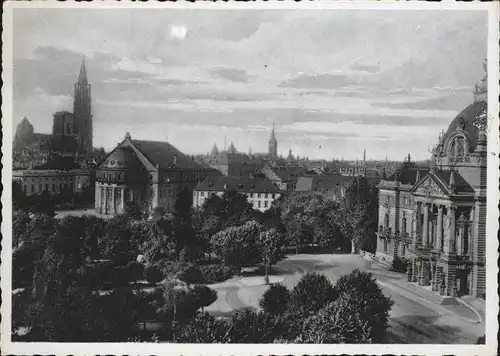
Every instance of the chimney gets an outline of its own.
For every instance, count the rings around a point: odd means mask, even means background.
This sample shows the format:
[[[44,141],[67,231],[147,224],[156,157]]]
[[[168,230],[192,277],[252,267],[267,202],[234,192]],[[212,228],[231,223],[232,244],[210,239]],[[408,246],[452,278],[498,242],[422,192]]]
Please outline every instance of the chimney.
[[[130,140],[131,138],[131,136],[129,132],[126,132],[125,139],[126,139]]]

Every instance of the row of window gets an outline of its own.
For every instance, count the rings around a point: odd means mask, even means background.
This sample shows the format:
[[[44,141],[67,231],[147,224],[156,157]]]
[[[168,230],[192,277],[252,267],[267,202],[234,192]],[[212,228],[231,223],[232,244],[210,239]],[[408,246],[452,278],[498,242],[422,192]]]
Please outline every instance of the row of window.
[[[240,193],[245,195],[249,198],[266,198],[266,194],[268,199],[273,199],[277,198],[277,194],[271,193],[265,194],[267,193]],[[209,192],[201,191],[200,194],[201,197],[210,196],[212,193],[213,192]]]
[[[34,181],[42,179],[45,181],[51,180],[54,181],[60,180],[58,181],[65,181],[70,180],[74,177],[66,176],[62,176],[64,177],[51,177],[53,178],[45,177],[36,177],[31,178],[31,182],[36,182]],[[25,180],[28,181],[28,179]]]
[[[71,185],[67,183],[62,183],[64,184],[52,184],[51,187],[52,188],[50,191],[53,192],[59,192],[61,188],[62,189],[66,189],[70,188]],[[28,192],[28,187],[30,188],[29,193],[36,193],[36,185],[34,184],[29,185],[31,186],[25,185],[23,185],[23,191],[26,195]],[[47,184],[38,184],[38,192],[47,191],[49,191],[49,190],[50,185],[46,183]],[[79,188],[80,190],[80,186],[79,184]]]

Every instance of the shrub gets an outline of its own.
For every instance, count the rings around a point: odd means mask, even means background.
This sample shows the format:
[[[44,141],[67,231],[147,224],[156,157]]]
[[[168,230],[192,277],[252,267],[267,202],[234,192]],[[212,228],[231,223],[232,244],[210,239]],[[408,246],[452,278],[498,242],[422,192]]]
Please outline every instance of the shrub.
[[[290,292],[284,285],[280,284],[274,284],[265,292],[263,296],[259,302],[260,307],[266,312],[273,315],[278,315],[282,314],[287,311],[290,300]]]
[[[138,262],[134,261],[128,263],[125,267],[126,270],[129,275],[129,280],[134,281],[141,280],[144,276],[144,265]]]
[[[323,275],[315,273],[308,273],[301,278],[301,279],[291,292],[291,304],[294,311],[302,314],[306,314],[317,311],[336,299],[336,294],[330,281]]]
[[[477,338],[476,343],[477,344],[485,344],[485,335],[482,336]]]
[[[372,342],[369,321],[365,319],[362,313],[364,301],[360,295],[352,294],[342,294],[335,302],[331,303],[316,314],[308,318],[303,324],[301,336],[302,342],[311,343],[368,343]]]
[[[189,265],[180,272],[177,276],[180,280],[188,284],[202,284],[205,282],[204,277],[197,266],[193,265]]]
[[[151,266],[144,269],[144,276],[149,283],[151,284],[155,284],[161,281],[164,277],[162,271],[158,268],[154,266]]]
[[[389,324],[388,325],[389,311],[394,303],[391,298],[385,296],[382,292],[375,280],[370,273],[363,272],[357,269],[350,273],[340,277],[334,287],[335,293],[339,295],[347,294],[349,296],[356,296],[356,298],[360,298],[359,307],[360,318],[367,321],[367,325],[370,329],[370,339],[374,342],[382,342]]]
[[[125,286],[129,284],[132,280],[132,276],[129,272],[128,268],[126,266],[122,267],[120,266],[116,266],[118,267],[115,267],[111,275],[111,283],[115,286]]]
[[[407,271],[408,263],[409,263],[408,259],[407,259],[403,257],[395,257],[392,262],[391,268],[389,268],[393,271],[399,272],[402,273],[406,273]]]
[[[211,284],[221,282],[226,280],[232,277],[235,272],[233,268],[227,266],[217,265],[207,265],[205,266],[200,266],[199,269],[203,277],[204,284]]]
[[[197,309],[206,307],[214,303],[217,299],[217,292],[209,287],[202,285],[195,285],[190,292],[193,298],[194,302],[197,306]]]

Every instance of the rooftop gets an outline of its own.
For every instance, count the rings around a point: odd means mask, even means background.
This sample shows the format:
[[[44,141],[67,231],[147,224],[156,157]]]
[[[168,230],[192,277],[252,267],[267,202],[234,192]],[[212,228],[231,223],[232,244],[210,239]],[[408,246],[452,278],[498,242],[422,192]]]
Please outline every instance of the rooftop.
[[[281,191],[276,187],[274,186],[270,180],[263,178],[228,177],[222,176],[210,177],[199,183],[195,190],[202,191],[229,191],[234,190],[239,192],[248,193],[254,192],[263,193],[278,193]]]

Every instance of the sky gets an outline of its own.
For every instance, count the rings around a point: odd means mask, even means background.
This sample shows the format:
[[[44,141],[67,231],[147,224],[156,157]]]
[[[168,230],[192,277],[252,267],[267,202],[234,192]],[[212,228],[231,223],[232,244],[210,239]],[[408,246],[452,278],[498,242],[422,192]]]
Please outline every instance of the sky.
[[[403,159],[409,152],[414,159],[426,159],[441,130],[446,129],[454,117],[473,100],[473,87],[484,75],[483,63],[487,47],[487,13],[482,11],[324,10],[265,10],[125,9],[14,9],[14,85],[13,122],[15,126],[25,115],[34,126],[36,132],[51,133],[52,113],[61,110],[72,110],[73,90],[82,59],[86,60],[89,81],[92,86],[92,100],[94,120],[94,146],[112,149],[129,132],[133,138],[162,141],[167,140],[186,154],[207,153],[215,142],[221,150],[232,141],[239,151],[267,152],[269,134],[274,121],[279,152],[286,156],[289,149],[302,157],[329,159],[335,158],[354,159],[361,158],[366,148],[368,159]]]

